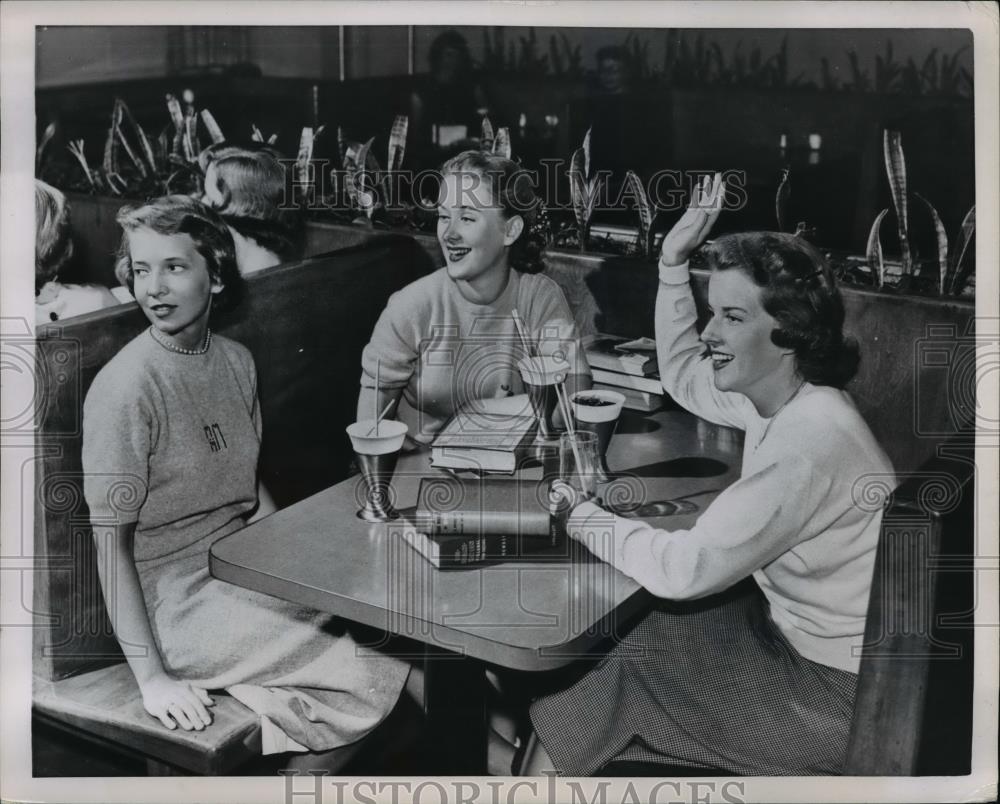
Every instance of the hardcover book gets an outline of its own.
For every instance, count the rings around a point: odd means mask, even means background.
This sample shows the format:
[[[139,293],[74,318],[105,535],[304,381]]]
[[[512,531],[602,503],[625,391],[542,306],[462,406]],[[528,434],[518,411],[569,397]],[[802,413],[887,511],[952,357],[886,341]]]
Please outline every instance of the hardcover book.
[[[432,465],[436,467],[491,472],[513,473],[520,458],[532,442],[537,424],[534,415],[514,416],[500,416],[465,410],[456,413],[432,443]]]
[[[414,528],[403,531],[404,539],[436,567],[444,569],[520,560],[540,561],[557,559],[567,555],[567,540],[549,513],[547,496],[541,481],[510,480],[497,478],[479,478],[465,479],[441,477],[421,479]]]
[[[597,368],[592,368],[593,382],[602,383],[609,386],[615,386],[615,390],[630,389],[651,394],[663,395],[664,390],[657,372],[650,376],[640,376],[605,370]]]
[[[592,369],[600,369],[640,376],[647,376],[657,372],[657,361],[655,349],[635,349],[635,344],[646,344],[645,340],[637,342],[622,337],[607,335],[598,335],[585,340],[585,352],[588,362]]]

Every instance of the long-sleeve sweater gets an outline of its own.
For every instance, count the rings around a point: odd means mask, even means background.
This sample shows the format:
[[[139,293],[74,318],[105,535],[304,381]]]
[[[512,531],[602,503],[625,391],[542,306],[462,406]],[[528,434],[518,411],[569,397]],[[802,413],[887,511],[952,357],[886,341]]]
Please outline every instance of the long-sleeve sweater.
[[[576,506],[569,520],[569,531],[598,555],[662,598],[693,599],[715,593],[752,574],[770,603],[771,617],[796,649],[809,660],[857,673],[885,493],[896,486],[892,465],[844,390],[805,383],[797,396],[771,419],[760,416],[747,396],[716,389],[710,361],[702,360],[687,266],[661,266],[655,318],[661,378],[666,391],[682,406],[706,420],[746,430],[741,478],[718,496],[690,530],[666,530],[612,515],[589,502]]]

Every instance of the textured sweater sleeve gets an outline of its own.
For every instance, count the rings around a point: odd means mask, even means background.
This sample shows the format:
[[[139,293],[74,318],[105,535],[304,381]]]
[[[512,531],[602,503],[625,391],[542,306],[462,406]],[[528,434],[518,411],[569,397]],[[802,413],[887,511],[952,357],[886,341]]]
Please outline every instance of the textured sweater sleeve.
[[[660,282],[655,305],[655,329],[660,376],[663,387],[677,403],[701,418],[723,425],[746,429],[744,411],[748,400],[741,394],[717,390],[715,386],[711,362],[701,358],[704,350],[696,329],[697,313],[689,281],[688,263],[677,266],[666,266],[660,262]]]
[[[406,289],[393,295],[377,321],[370,340],[362,352],[362,370],[361,383],[363,387],[374,388],[377,372],[382,390],[405,387],[414,373],[419,354],[415,324],[422,318],[422,310]]]
[[[589,502],[576,506],[568,523],[569,533],[597,556],[625,573],[658,597],[673,599],[694,599],[721,591],[766,565],[800,543],[820,533],[828,525],[819,513],[831,490],[832,481],[803,458],[787,456],[732,484],[712,503],[691,529],[670,531],[654,528],[643,522],[618,517]]]
[[[533,297],[527,324],[530,330],[530,336],[536,344],[539,355],[549,356],[560,355],[566,360],[570,367],[570,373],[589,376],[591,372],[581,345],[580,333],[568,304],[562,291],[556,282],[543,275],[535,276],[538,286],[538,291]]]
[[[138,513],[147,496],[149,473],[148,462],[154,437],[150,413],[133,386],[107,374],[100,374],[91,387],[84,401],[82,461],[84,476],[84,492],[92,520],[115,524],[127,524],[138,520]]]

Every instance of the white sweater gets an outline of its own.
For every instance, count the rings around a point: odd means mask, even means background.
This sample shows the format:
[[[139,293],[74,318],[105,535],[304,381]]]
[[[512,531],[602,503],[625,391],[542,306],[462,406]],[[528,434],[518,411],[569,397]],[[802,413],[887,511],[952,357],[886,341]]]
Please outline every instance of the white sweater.
[[[808,383],[774,420],[762,443],[767,423],[744,394],[716,390],[710,361],[699,359],[703,348],[695,329],[696,311],[685,266],[661,267],[655,322],[661,377],[665,389],[680,404],[705,420],[746,430],[741,478],[717,497],[690,530],[663,530],[610,514],[588,502],[575,507],[569,523],[570,533],[597,554],[661,598],[693,599],[721,591],[752,573],[770,603],[772,619],[802,656],[812,661],[857,673],[884,498],[895,486],[893,467],[845,391]]]

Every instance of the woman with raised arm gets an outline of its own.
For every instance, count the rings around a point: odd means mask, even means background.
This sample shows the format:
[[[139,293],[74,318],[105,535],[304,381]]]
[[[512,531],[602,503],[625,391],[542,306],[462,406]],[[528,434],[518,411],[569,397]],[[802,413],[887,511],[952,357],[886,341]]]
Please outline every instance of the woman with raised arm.
[[[244,526],[250,514],[267,514],[274,508],[258,486],[261,421],[254,361],[246,347],[210,331],[210,318],[237,302],[242,286],[229,229],[216,213],[187,196],[171,196],[119,212],[118,221],[125,233],[119,258],[124,276],[151,326],[126,345],[96,376],[84,403],[83,450],[86,495],[99,556],[100,578],[112,625],[139,686],[146,710],[169,729],[201,730],[211,723],[209,690],[224,689],[261,716],[263,752],[325,752],[357,741],[375,727],[393,708],[408,675],[408,665],[357,645],[345,623],[311,610],[216,580],[209,575],[208,551],[214,541]]]
[[[390,298],[363,353],[358,419],[371,418],[377,374],[379,379],[377,409],[382,411],[389,400],[399,400],[396,417],[408,424],[411,443],[428,445],[456,410],[474,401],[483,410],[499,413],[531,413],[531,408],[516,363],[524,354],[511,313],[517,309],[537,355],[560,355],[568,367],[568,390],[590,387],[590,374],[572,315],[559,285],[542,273],[544,238],[536,229],[541,201],[536,197],[530,176],[509,159],[476,151],[465,151],[444,164],[439,195],[437,233],[446,264],[441,269],[406,286]]]
[[[713,501],[690,530],[668,530],[612,515],[588,501],[567,500],[568,531],[595,553],[662,599],[600,664],[569,688],[535,701],[530,712],[542,748],[529,759],[527,773],[554,766],[568,775],[590,775],[614,761],[644,761],[712,768],[724,773],[761,775],[838,773],[844,762],[882,510],[867,484],[884,490],[895,485],[891,464],[843,388],[857,370],[858,346],[843,336],[844,306],[826,261],[814,247],[792,235],[759,232],[723,236],[701,250],[711,272],[708,295],[710,318],[699,338],[687,259],[704,241],[719,212],[723,188],[719,176],[700,185],[691,205],[663,241],[655,318],[660,370],[665,389],[682,405],[700,417],[746,431],[741,478]],[[712,598],[752,576],[759,590]],[[666,601],[696,601],[679,607]]]

